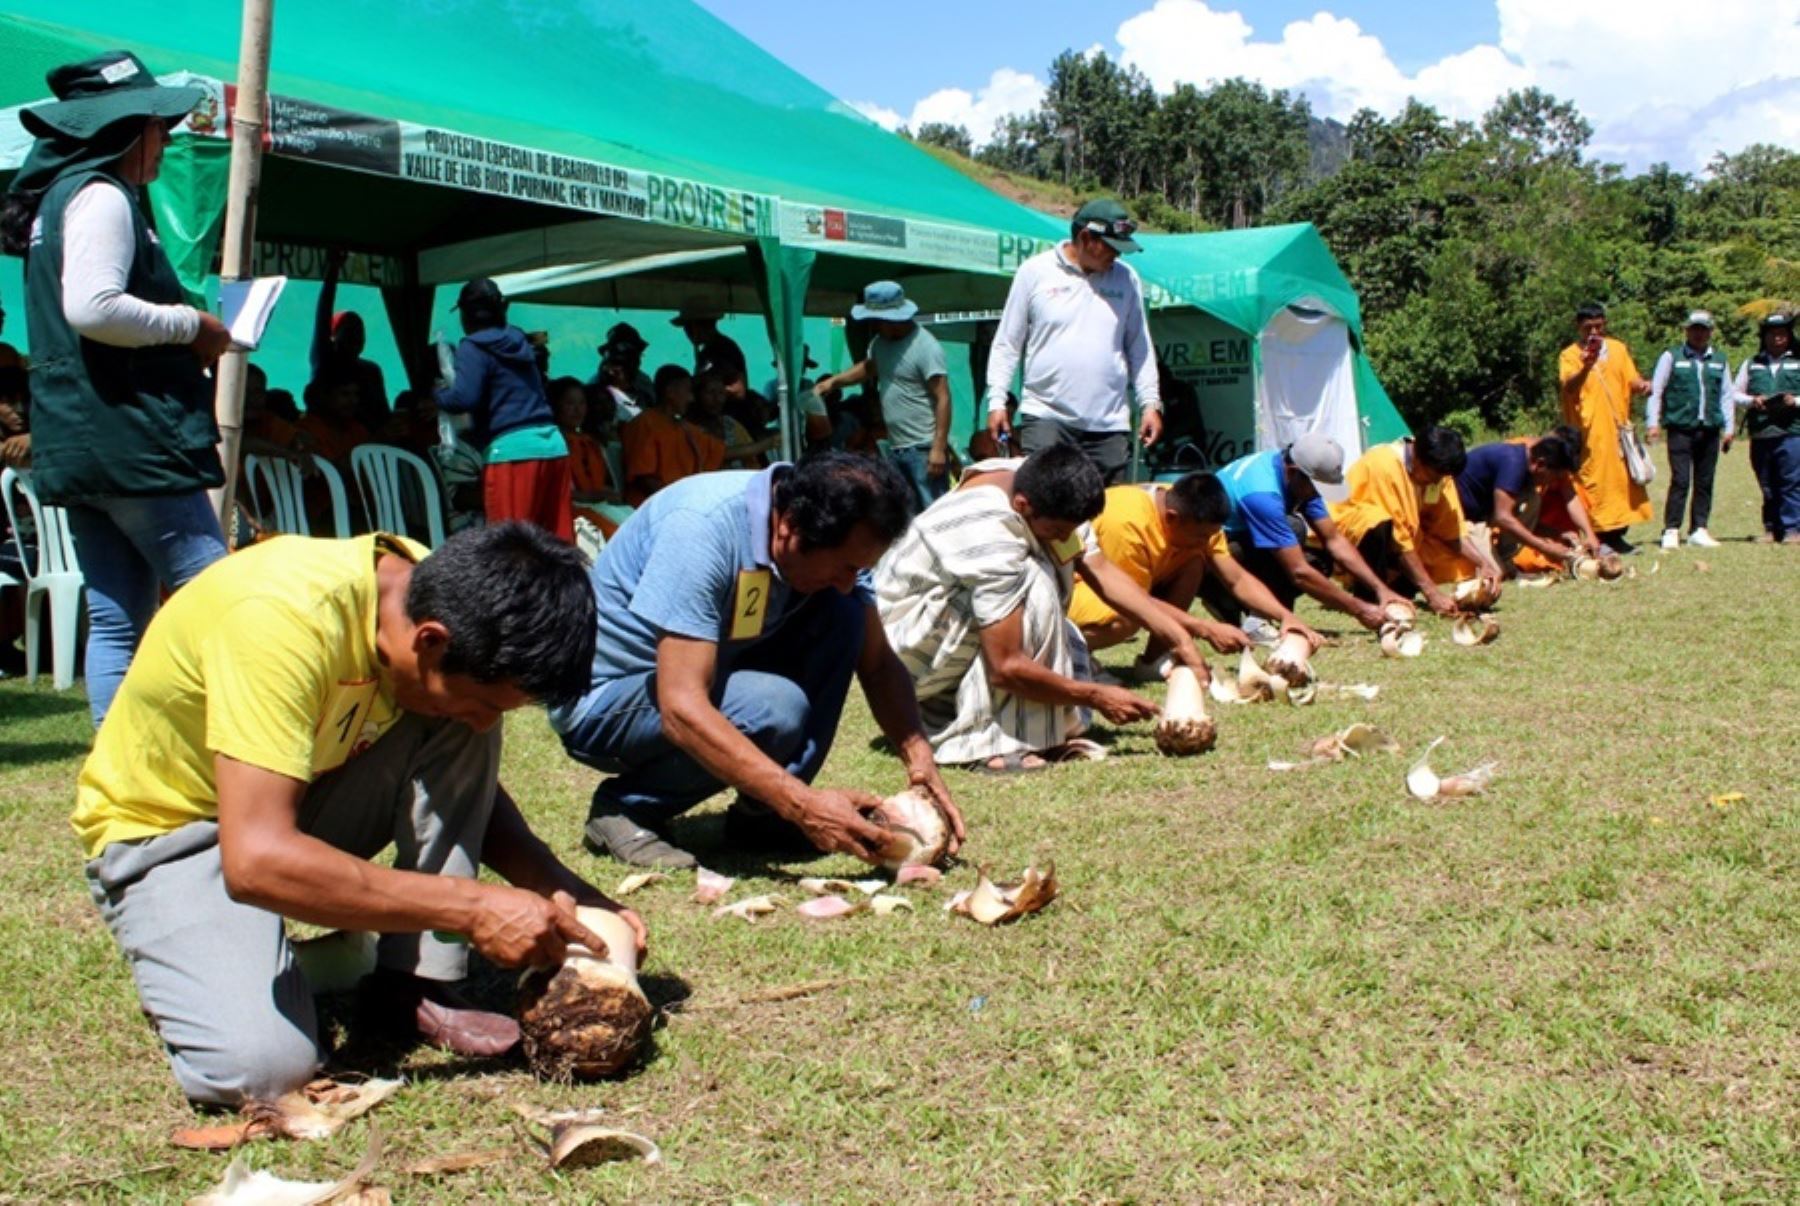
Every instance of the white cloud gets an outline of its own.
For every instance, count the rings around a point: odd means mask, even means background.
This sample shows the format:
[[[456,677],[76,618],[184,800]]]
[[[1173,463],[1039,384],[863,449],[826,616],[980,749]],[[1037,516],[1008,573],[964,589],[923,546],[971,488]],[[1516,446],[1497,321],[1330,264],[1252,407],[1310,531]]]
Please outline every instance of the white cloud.
[[[1552,93],[1574,101],[1596,126],[1595,151],[1639,168],[1665,158],[1681,169],[1701,168],[1716,150],[1736,151],[1753,142],[1792,142],[1800,127],[1800,0],[1711,0],[1703,6],[1669,0],[1641,0],[1637,4],[1603,3],[1586,7],[1563,0],[1498,0],[1501,48],[1532,66],[1538,83]]]
[[[1160,0],[1150,9],[1123,22],[1117,33],[1121,60],[1141,70],[1164,92],[1183,82],[1204,86],[1229,78],[1244,77],[1305,95],[1318,115],[1345,119],[1365,106],[1387,114],[1398,110],[1414,95],[1456,118],[1477,117],[1498,94],[1530,83],[1530,72],[1498,47],[1480,46],[1450,57],[1409,78],[1396,65],[1379,39],[1363,30],[1355,20],[1321,11],[1307,20],[1288,23],[1277,41],[1255,39],[1255,30],[1239,12],[1214,10],[1201,0]]]
[[[1197,0],[1159,0],[1117,28],[1115,57],[1142,70],[1159,90],[1244,77],[1305,95],[1318,115],[1344,119],[1365,106],[1391,115],[1414,96],[1456,119],[1476,118],[1508,90],[1536,85],[1576,104],[1595,126],[1594,153],[1638,169],[1664,159],[1685,170],[1698,170],[1717,150],[1735,151],[1752,142],[1800,143],[1800,0],[1711,0],[1701,8],[1683,0],[1496,0],[1500,35],[1496,44],[1477,44],[1407,75],[1378,40],[1353,19],[1323,11],[1262,38],[1243,13]],[[933,93],[913,107],[912,126],[931,119],[966,125],[979,146],[1000,116],[1034,108],[1044,86],[1030,74],[1003,67],[976,93],[954,88]]]
[[[1004,67],[993,72],[987,84],[974,93],[958,88],[942,89],[925,97],[915,104],[908,125],[914,132],[928,122],[942,122],[967,128],[976,146],[984,145],[991,137],[997,123],[1007,116],[1029,112],[1040,106],[1044,93],[1044,84],[1033,75]]]
[[[897,111],[870,101],[852,101],[851,107],[877,125],[890,132],[898,130],[905,122],[904,117]]]

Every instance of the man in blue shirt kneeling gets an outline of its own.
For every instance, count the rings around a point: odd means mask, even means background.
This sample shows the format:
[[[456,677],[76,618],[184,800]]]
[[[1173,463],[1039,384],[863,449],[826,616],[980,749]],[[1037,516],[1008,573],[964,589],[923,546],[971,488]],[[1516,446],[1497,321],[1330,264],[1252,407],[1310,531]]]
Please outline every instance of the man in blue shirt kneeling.
[[[865,815],[880,801],[867,791],[813,787],[834,739],[852,676],[858,680],[876,720],[899,753],[910,781],[934,795],[959,842],[964,827],[923,734],[911,677],[889,646],[864,577],[911,521],[912,489],[890,465],[843,453],[830,452],[757,472],[720,472],[691,476],[658,492],[622,526],[590,571],[600,619],[590,691],[550,717],[572,757],[607,774],[595,791],[585,834],[590,848],[640,866],[691,867],[697,860],[668,839],[667,822],[727,786],[740,793],[727,816],[728,841],[793,840],[874,862],[887,833]]]

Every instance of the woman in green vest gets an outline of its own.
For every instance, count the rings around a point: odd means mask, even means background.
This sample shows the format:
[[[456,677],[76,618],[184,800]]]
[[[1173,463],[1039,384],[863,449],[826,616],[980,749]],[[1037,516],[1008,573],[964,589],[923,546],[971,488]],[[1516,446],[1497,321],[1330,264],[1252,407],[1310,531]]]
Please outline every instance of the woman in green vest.
[[[1742,366],[1736,384],[1739,403],[1745,407],[1745,433],[1750,442],[1751,463],[1762,493],[1763,543],[1800,544],[1800,357],[1793,353],[1791,315],[1771,314],[1760,325],[1761,351]]]
[[[33,413],[33,484],[42,501],[66,507],[89,597],[90,621],[86,668],[91,715],[99,726],[159,600],[159,587],[175,590],[226,552],[224,538],[205,491],[223,482],[208,369],[229,346],[229,332],[217,318],[190,305],[145,212],[141,191],[159,172],[170,129],[204,98],[200,87],[162,87],[134,54],[116,51],[50,71],[48,81],[57,101],[21,111],[20,122],[36,139],[6,198],[0,233],[6,252],[24,256]]]

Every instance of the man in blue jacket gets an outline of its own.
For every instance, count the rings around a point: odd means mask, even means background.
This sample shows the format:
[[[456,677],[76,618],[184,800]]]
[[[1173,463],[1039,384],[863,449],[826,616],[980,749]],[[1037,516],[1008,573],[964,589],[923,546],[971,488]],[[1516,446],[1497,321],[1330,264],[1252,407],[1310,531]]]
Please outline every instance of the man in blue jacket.
[[[466,336],[456,348],[454,379],[436,390],[437,403],[444,412],[470,415],[469,441],[484,453],[483,492],[487,522],[492,525],[512,518],[533,523],[572,543],[574,539],[571,472],[567,446],[553,415],[533,346],[522,331],[506,322],[506,300],[492,280],[478,279],[464,284],[457,302]]]

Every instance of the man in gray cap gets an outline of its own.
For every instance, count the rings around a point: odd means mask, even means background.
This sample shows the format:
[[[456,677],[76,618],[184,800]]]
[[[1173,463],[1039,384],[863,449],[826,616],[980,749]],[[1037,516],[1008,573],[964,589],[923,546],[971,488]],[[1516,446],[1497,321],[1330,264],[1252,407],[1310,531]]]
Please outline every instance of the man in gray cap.
[[[1647,438],[1651,443],[1666,433],[1671,474],[1661,546],[1666,550],[1679,547],[1681,522],[1688,507],[1690,480],[1692,484],[1692,508],[1688,544],[1703,548],[1718,547],[1708,530],[1715,474],[1720,452],[1729,450],[1734,438],[1734,388],[1725,354],[1711,346],[1714,324],[1711,313],[1698,309],[1688,315],[1685,345],[1662,352],[1654,369],[1646,415]]]
[[[1070,239],[1023,262],[1015,274],[987,363],[988,431],[998,443],[1011,440],[1012,426],[1007,413],[1008,395],[1023,362],[1017,450],[1026,454],[1059,442],[1078,445],[1101,470],[1108,485],[1123,481],[1131,460],[1130,388],[1141,412],[1138,435],[1146,449],[1155,443],[1162,431],[1160,387],[1139,278],[1119,257],[1143,249],[1131,236],[1137,227],[1117,201],[1101,198],[1084,204],[1073,217]]]
[[[880,280],[865,287],[862,303],[851,308],[853,320],[870,323],[874,330],[866,358],[844,372],[822,378],[814,388],[822,397],[846,386],[873,382],[878,389],[889,448],[888,459],[912,485],[920,511],[948,491],[951,400],[944,350],[936,337],[915,322],[918,306],[906,298],[900,283]]]
[[[1283,449],[1262,451],[1233,461],[1217,473],[1233,505],[1223,528],[1231,555],[1243,569],[1262,581],[1285,607],[1291,608],[1302,591],[1327,607],[1345,613],[1372,631],[1381,628],[1383,606],[1403,600],[1372,570],[1331,518],[1317,487],[1343,484],[1346,455],[1338,442],[1323,434],[1307,433]],[[1333,562],[1366,588],[1375,602],[1366,602],[1338,585],[1328,573]],[[1237,615],[1236,602],[1210,584],[1202,596],[1211,609],[1224,616]],[[1316,566],[1303,551],[1302,537],[1307,527],[1317,536],[1328,559]]]

